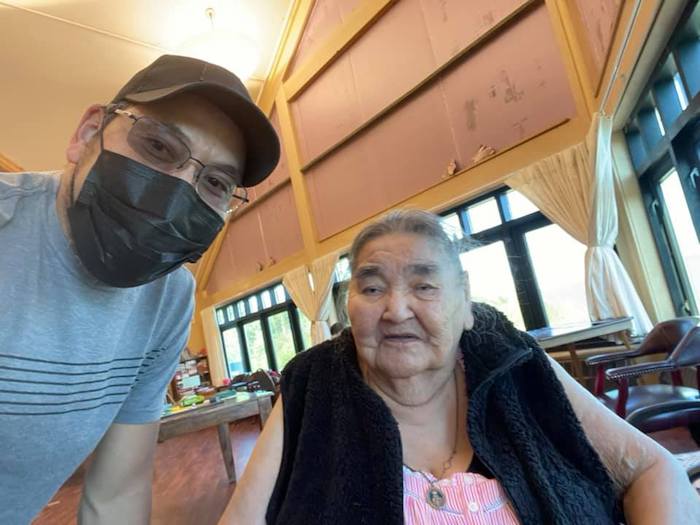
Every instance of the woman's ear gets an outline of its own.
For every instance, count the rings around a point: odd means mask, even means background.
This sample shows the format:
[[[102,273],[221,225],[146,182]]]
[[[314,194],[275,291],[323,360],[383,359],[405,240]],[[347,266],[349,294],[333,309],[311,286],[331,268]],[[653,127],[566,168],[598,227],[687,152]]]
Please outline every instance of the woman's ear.
[[[95,136],[98,133],[104,117],[104,108],[100,105],[96,104],[89,107],[83,115],[78,126],[70,140],[69,144],[66,150],[66,157],[68,162],[76,165],[83,155],[89,143]]]

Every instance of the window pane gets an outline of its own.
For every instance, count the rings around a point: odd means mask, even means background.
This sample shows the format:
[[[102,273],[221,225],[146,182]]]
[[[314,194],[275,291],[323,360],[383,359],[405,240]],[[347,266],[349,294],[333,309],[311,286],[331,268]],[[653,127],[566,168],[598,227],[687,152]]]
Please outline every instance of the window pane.
[[[280,284],[274,287],[274,295],[276,304],[280,304],[285,302],[286,300],[286,295],[284,287],[282,284]]]
[[[219,326],[223,325],[226,321],[225,322],[224,312],[220,309],[216,311],[216,313],[217,321]]]
[[[244,367],[239,339],[238,331],[235,327],[226,330],[222,332],[222,337],[224,345],[224,353],[226,358],[229,377],[236,375],[245,371]]]
[[[261,323],[260,320],[244,324],[243,328],[251,369],[253,371],[261,368],[266,370],[270,368],[266,353]]]
[[[464,233],[457,213],[451,213],[445,216],[441,219],[442,226],[447,235],[451,238],[456,239],[463,239]]]
[[[252,296],[248,298],[248,309],[250,313],[255,313],[259,310],[257,296]]]
[[[499,309],[519,328],[524,330],[525,326],[520,309],[515,287],[503,241],[498,241],[485,246],[473,249],[460,255],[460,259],[463,269],[468,272],[472,298],[473,301],[488,303]]]
[[[269,290],[266,290],[261,293],[260,298],[262,303],[262,307],[263,309],[268,308],[272,306],[272,299],[271,294]]]
[[[660,185],[675,239],[685,272],[693,293],[695,304],[700,304],[700,246],[687,203],[678,174],[674,168],[669,175],[662,181]]]
[[[571,323],[590,323],[587,305],[584,280],[585,276],[584,263],[585,246],[574,239],[558,226],[553,224],[524,234],[534,269],[538,286],[542,297],[550,326],[558,326]]]
[[[304,349],[309,349],[312,345],[310,329],[311,331],[311,324],[308,318],[304,315],[302,311],[297,308],[297,310]]]
[[[510,218],[515,219],[540,211],[532,202],[519,192],[514,190],[510,190],[506,194],[510,211]]]
[[[232,305],[230,305],[226,307],[226,316],[228,321],[234,321],[235,319],[235,314],[234,309]]]
[[[497,203],[494,197],[469,207],[467,211],[471,229],[470,233],[473,234],[501,224],[500,216]]]
[[[236,305],[236,309],[238,313],[238,317],[245,317],[246,313],[245,309],[245,305],[243,301],[239,301]]]
[[[349,280],[351,276],[350,266],[348,256],[340,257],[335,268],[335,278],[336,282],[340,282]]]
[[[268,317],[268,322],[269,330],[278,370],[282,370],[287,363],[296,354],[293,335],[288,312],[284,311]]]
[[[682,110],[685,110],[689,105],[687,96],[685,92],[679,72],[676,72],[673,76],[673,82],[675,90],[679,100],[680,105]]]

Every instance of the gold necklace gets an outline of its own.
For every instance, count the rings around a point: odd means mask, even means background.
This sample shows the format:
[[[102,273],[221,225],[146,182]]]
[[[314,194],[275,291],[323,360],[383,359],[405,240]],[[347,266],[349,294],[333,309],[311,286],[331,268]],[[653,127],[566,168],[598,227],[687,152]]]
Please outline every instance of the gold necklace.
[[[435,483],[443,478],[446,472],[451,468],[453,460],[456,454],[457,450],[459,427],[459,397],[457,377],[455,368],[454,372],[456,413],[455,420],[455,434],[452,453],[448,459],[443,464],[443,468],[439,478],[432,480],[421,470],[415,470],[404,463],[405,466],[411,470],[418,473],[429,483],[429,487],[426,493],[426,501],[430,506],[436,510],[440,510],[446,505],[446,498],[444,492]]]

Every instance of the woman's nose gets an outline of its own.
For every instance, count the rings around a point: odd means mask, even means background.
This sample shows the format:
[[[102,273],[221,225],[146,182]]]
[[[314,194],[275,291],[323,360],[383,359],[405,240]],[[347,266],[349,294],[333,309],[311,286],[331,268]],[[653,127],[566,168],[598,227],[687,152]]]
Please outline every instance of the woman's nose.
[[[392,322],[399,323],[413,316],[413,312],[411,308],[411,302],[409,294],[402,291],[393,291],[386,296],[385,309],[383,313],[383,319]]]

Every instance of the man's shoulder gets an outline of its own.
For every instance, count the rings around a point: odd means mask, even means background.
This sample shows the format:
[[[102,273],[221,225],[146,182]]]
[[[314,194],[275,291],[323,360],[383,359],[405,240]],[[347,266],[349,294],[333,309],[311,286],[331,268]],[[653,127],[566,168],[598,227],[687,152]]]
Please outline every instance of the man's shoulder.
[[[158,317],[165,318],[172,317],[175,322],[185,312],[193,310],[194,306],[194,299],[195,281],[190,271],[186,267],[181,267],[176,270],[150,283],[144,285],[145,290],[141,297],[155,308],[153,313],[157,312]]]
[[[50,192],[55,193],[59,180],[59,174],[56,172],[0,172],[0,226],[7,222],[14,216],[18,203],[24,199]]]
[[[57,186],[59,177],[59,172],[0,172],[0,198],[8,196],[12,194],[25,195],[45,191],[48,189],[53,189]]]

